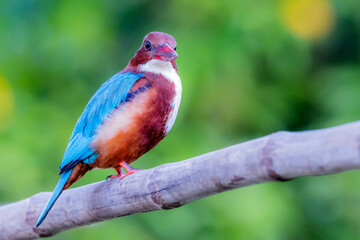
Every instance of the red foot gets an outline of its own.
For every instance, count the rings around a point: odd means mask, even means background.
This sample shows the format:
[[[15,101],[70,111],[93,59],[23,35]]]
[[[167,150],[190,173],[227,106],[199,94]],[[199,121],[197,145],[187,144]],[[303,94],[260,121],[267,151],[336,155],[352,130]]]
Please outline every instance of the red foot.
[[[120,177],[125,173],[123,171],[120,167],[119,169],[115,169],[118,174],[116,175],[111,175],[106,178],[106,180],[112,179]]]
[[[116,175],[111,175],[107,176],[106,180],[113,179],[117,178],[121,176],[120,174]]]
[[[144,169],[133,169],[128,171],[119,177],[121,178],[119,179],[122,179],[127,176],[129,175],[137,172],[142,170]]]
[[[115,169],[118,174],[116,175],[111,175],[106,178],[106,180],[113,179],[120,177],[120,179],[122,179],[127,176],[129,175],[137,172],[142,170],[144,169],[135,169],[131,167],[131,166],[124,162],[119,162],[120,168],[117,169],[115,167]],[[121,168],[127,169],[125,170],[128,172],[124,173],[124,172]]]

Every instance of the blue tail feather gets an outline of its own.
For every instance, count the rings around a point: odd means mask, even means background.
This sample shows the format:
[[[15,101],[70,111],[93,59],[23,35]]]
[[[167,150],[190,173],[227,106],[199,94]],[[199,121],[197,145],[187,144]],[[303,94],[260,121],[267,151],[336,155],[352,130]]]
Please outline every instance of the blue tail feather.
[[[38,227],[44,220],[47,215],[62,192],[65,185],[72,171],[72,169],[63,173],[62,174],[51,196],[43,210],[35,226],[36,227]]]

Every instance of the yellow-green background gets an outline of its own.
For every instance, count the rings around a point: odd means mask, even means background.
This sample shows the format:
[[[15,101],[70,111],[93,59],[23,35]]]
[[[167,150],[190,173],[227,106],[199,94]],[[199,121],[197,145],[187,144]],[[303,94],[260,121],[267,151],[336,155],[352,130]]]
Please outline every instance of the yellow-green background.
[[[30,0],[0,0],[0,203],[5,204],[23,199],[41,191],[51,191],[58,180],[58,167],[73,127],[90,97],[105,80],[124,67],[140,45],[145,34],[151,31],[162,31],[172,34],[178,42],[178,67],[183,85],[183,96],[178,118],[169,136],[153,150],[135,163],[135,167],[150,168],[166,162],[175,162],[280,130],[298,131],[333,126],[357,120],[360,114],[360,0],[238,0],[180,0],[170,1],[148,0],[119,1],[113,0],[68,1]],[[212,196],[173,210],[148,213],[116,219],[60,233],[53,239],[300,239],[358,239],[360,235],[360,172],[353,171],[332,176],[302,178],[286,183],[271,183],[244,188]],[[85,175],[74,187],[105,179],[114,170],[96,170]]]

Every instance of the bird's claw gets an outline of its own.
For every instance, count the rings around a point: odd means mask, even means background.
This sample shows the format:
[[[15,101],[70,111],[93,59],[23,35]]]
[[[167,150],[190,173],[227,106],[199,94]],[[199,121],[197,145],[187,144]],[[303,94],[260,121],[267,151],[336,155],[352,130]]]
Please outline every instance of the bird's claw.
[[[122,179],[127,176],[129,175],[143,170],[144,169],[133,169],[129,170],[125,173],[120,176],[120,179]]]
[[[106,181],[120,177],[122,175],[110,175],[106,177]]]
[[[130,170],[124,173],[124,172],[119,173],[121,174],[114,175],[110,175],[106,177],[106,181],[120,177],[120,179],[122,179],[127,176],[140,171],[143,171],[143,169],[128,169]]]

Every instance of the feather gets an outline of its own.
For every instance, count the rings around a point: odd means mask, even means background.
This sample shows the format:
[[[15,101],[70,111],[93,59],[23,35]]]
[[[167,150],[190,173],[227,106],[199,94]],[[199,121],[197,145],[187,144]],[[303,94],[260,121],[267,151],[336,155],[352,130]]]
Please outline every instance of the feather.
[[[75,165],[82,161],[86,163],[93,162],[98,154],[91,149],[90,144],[93,140],[97,129],[99,126],[114,109],[122,102],[126,101],[128,95],[130,90],[137,80],[144,76],[144,74],[133,74],[128,72],[126,73],[117,73],[101,86],[90,100],[81,116],[77,122],[70,139],[69,143],[65,152],[60,167],[60,174],[61,176],[51,196],[41,214],[35,226],[36,228],[41,224],[56,201],[62,192],[65,185],[68,180]]]
[[[53,206],[55,202],[58,198],[62,192],[63,188],[67,181],[72,171],[72,170],[65,172],[61,175],[60,179],[57,184],[51,196],[41,214],[35,226],[36,227],[38,227],[43,221]]]
[[[78,163],[82,161],[89,163],[95,159],[97,155],[91,148],[90,144],[94,139],[98,127],[113,110],[122,102],[126,101],[128,94],[130,90],[137,80],[144,76],[144,74],[135,74],[129,72],[125,73],[118,73],[112,77],[102,85],[90,100],[84,111],[80,117],[75,127],[64,155],[60,167],[60,174],[73,168]]]

